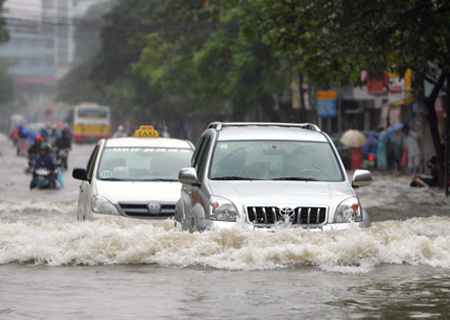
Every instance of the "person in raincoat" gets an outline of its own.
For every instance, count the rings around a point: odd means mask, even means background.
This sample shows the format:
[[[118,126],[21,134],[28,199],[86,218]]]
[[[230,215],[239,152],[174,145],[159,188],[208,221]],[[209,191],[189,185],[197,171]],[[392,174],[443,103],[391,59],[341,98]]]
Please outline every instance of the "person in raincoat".
[[[419,173],[420,167],[421,150],[419,140],[418,134],[410,129],[409,125],[405,125],[402,130],[405,135],[403,139],[403,144],[407,151],[408,161],[408,167],[411,174]]]
[[[371,154],[375,155],[377,154],[379,141],[378,139],[379,137],[379,133],[384,129],[382,125],[381,125],[377,127],[377,129],[372,130],[368,137],[367,136],[367,141],[365,145],[362,148],[364,158],[366,158]]]
[[[49,133],[47,138],[47,142],[52,145],[54,145],[55,141],[60,138],[62,137],[62,133],[58,130],[58,126],[55,124],[53,124],[50,128]]]
[[[400,159],[400,147],[398,139],[396,134],[393,134],[386,138],[386,130],[382,130],[379,134],[377,154],[377,164],[378,170],[385,171],[396,165],[398,169],[398,163]]]

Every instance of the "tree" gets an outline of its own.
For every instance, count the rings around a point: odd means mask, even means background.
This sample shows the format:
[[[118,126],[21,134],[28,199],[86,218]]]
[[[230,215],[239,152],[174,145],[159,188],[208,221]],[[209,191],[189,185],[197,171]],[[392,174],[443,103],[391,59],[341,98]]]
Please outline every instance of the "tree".
[[[111,3],[107,1],[91,5],[84,15],[76,23],[76,27],[74,33],[75,51],[74,56],[74,60],[79,63],[91,58],[100,50],[100,33],[102,25],[102,16],[111,9]]]
[[[138,62],[133,65],[134,72],[148,81],[149,85],[170,93],[190,97],[196,97],[220,107],[231,106],[235,120],[244,120],[245,115],[259,107],[270,117],[274,118],[273,109],[274,101],[271,94],[282,91],[285,79],[280,72],[279,57],[272,55],[269,47],[258,40],[246,41],[240,32],[239,23],[246,14],[246,10],[222,3],[199,8],[199,1],[190,1],[186,7],[186,1],[180,8],[180,1],[166,1],[166,6],[157,17],[157,21],[165,26],[160,32],[147,35],[142,42],[146,44]],[[173,22],[178,22],[178,29],[171,28]]]
[[[115,59],[108,64],[103,65],[98,69],[100,62],[105,63],[100,57],[103,49],[100,39],[100,33],[105,32],[102,21],[103,17],[110,9],[110,2],[105,2],[94,5],[90,7],[84,16],[78,23],[75,32],[76,47],[75,54],[75,58],[77,62],[65,76],[59,82],[56,100],[72,104],[76,104],[88,101],[110,106],[113,111],[113,121],[123,121],[123,119],[128,119],[132,121],[143,121],[151,116],[148,112],[141,111],[139,107],[139,103],[145,104],[142,97],[148,97],[149,95],[158,97],[159,95],[150,90],[143,90],[143,81],[134,77],[128,77],[118,72],[117,63]],[[98,76],[99,74],[103,74],[104,68],[108,70],[113,70],[117,72],[115,77],[104,79]],[[124,47],[119,45],[115,52],[120,51]],[[120,39],[125,43],[127,39]],[[109,55],[108,51],[108,57],[114,57],[114,55]],[[120,15],[113,15],[120,18]],[[131,61],[124,61],[129,64]],[[108,15],[113,14],[109,11]],[[99,70],[98,74],[95,71]]]
[[[440,177],[443,177],[443,151],[440,141],[434,104],[436,98],[444,83],[444,79],[450,77],[450,56],[449,52],[450,26],[450,7],[448,1],[442,0],[393,1],[385,0],[365,0],[361,1],[351,0],[303,0],[299,1],[281,0],[235,0],[240,5],[251,5],[257,3],[262,9],[247,16],[246,29],[250,32],[257,32],[263,42],[271,45],[274,49],[282,52],[297,62],[299,69],[303,70],[309,78],[319,83],[334,81],[342,84],[351,83],[358,84],[360,71],[369,68],[376,71],[380,76],[388,71],[403,75],[408,68],[412,69],[416,79],[429,79],[436,85],[430,97],[424,97],[422,83],[417,82],[417,93],[424,100],[428,110],[428,120],[437,155]]]
[[[77,104],[81,102],[95,102],[101,104],[109,104],[105,88],[96,85],[89,77],[92,67],[92,59],[99,49],[99,38],[101,27],[102,16],[106,13],[109,8],[109,2],[92,5],[78,22],[74,33],[75,43],[75,64],[70,70],[58,83],[57,88],[57,92],[55,100],[65,102],[71,104]]]

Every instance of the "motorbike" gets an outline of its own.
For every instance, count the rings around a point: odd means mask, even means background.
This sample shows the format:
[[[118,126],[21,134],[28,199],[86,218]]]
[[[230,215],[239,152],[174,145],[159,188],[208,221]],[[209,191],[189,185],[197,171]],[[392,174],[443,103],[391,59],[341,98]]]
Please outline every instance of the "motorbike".
[[[61,170],[67,170],[68,166],[67,165],[68,153],[68,149],[58,149],[56,152],[56,156],[58,163],[59,167],[60,165]]]
[[[32,185],[29,187],[32,189],[34,188],[39,189],[43,189],[54,188],[51,181],[53,173],[49,170],[45,168],[39,168],[34,171]]]
[[[367,170],[372,171],[376,169],[376,154],[370,153],[363,159],[362,165],[361,168]]]

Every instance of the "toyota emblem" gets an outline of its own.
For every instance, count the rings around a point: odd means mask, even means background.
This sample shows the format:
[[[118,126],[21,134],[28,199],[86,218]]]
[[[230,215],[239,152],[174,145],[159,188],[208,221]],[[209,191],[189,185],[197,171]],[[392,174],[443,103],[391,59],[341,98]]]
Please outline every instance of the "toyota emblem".
[[[290,217],[291,216],[295,213],[294,210],[294,209],[287,207],[280,209],[281,214],[284,216],[286,216],[286,215]]]
[[[289,207],[285,207],[281,209],[280,208],[280,212],[285,222],[288,223],[288,222],[292,223],[294,219],[295,215],[295,210]]]
[[[153,211],[154,210],[158,210],[162,207],[161,206],[160,204],[155,202],[152,202],[148,204],[148,208]]]

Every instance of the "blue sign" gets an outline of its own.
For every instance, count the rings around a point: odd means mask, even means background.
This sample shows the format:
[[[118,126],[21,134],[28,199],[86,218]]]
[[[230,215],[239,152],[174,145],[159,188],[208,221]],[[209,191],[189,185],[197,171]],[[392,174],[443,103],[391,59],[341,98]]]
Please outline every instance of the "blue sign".
[[[333,118],[337,117],[337,100],[335,99],[319,99],[321,100],[317,100],[317,116],[320,118]]]

